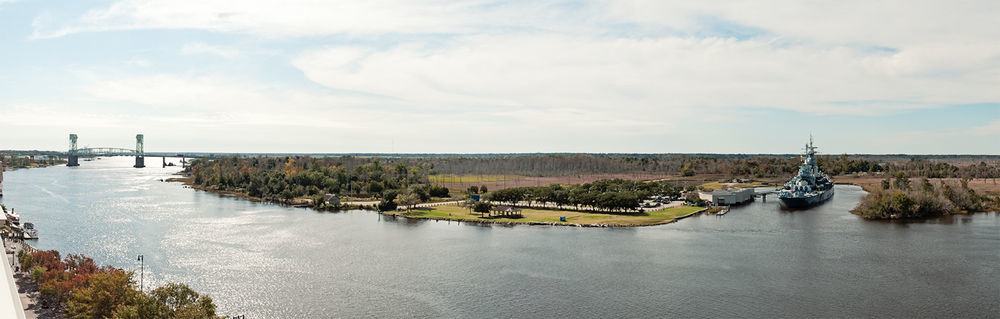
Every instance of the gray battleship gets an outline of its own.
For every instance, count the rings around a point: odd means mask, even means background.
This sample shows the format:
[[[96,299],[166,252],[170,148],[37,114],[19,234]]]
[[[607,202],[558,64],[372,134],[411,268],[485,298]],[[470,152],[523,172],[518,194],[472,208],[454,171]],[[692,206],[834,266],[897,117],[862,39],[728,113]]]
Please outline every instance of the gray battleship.
[[[810,137],[810,142],[805,147],[805,153],[797,175],[785,183],[783,187],[777,192],[782,206],[789,208],[808,208],[819,204],[833,197],[834,193],[834,185],[830,177],[819,170],[815,157],[816,149],[813,145],[812,137]]]

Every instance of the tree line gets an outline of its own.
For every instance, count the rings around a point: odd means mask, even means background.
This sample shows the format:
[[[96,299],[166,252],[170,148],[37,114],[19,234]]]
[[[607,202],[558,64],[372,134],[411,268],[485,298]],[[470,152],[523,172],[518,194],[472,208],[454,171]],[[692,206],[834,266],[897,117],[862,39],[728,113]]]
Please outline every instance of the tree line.
[[[515,205],[526,202],[529,207],[538,204],[553,204],[561,206],[573,206],[577,209],[611,213],[630,213],[639,211],[642,200],[657,195],[670,197],[679,195],[682,188],[665,181],[655,182],[645,182],[617,179],[607,179],[578,185],[568,185],[554,184],[547,186],[509,188],[494,191],[485,197],[491,202]]]
[[[297,197],[336,194],[365,197],[372,196],[379,196],[388,190],[405,190],[411,185],[426,184],[430,168],[426,165],[407,165],[403,163],[389,163],[376,159],[340,158],[298,156],[294,157],[250,157],[233,156],[216,159],[196,159],[185,169],[185,173],[192,177],[195,185],[228,191],[242,192],[254,197],[270,200],[287,201]]]
[[[13,154],[9,155],[0,153],[0,161],[2,161],[4,167],[17,169],[24,168],[41,167],[57,165],[66,163],[66,160],[53,156],[47,156],[44,159],[42,155],[19,155]]]
[[[585,154],[557,154],[551,155],[496,156],[490,157],[398,157],[386,158],[345,156],[341,157],[277,156],[231,156],[212,159],[199,159],[192,161],[185,171],[197,186],[219,190],[239,192],[258,198],[287,202],[294,198],[305,197],[320,198],[324,193],[360,197],[391,198],[411,191],[419,198],[424,200],[429,189],[412,188],[419,185],[430,185],[429,176],[436,174],[470,174],[556,176],[593,173],[608,174],[641,172],[666,175],[690,176],[704,174],[751,178],[782,178],[795,174],[801,161],[798,156],[764,155],[749,156],[667,155],[645,156]],[[1000,178],[1000,162],[960,165],[921,157],[887,162],[871,156],[827,155],[818,157],[818,164],[823,171],[831,175],[866,173],[888,174],[903,173],[911,176],[973,178]]]

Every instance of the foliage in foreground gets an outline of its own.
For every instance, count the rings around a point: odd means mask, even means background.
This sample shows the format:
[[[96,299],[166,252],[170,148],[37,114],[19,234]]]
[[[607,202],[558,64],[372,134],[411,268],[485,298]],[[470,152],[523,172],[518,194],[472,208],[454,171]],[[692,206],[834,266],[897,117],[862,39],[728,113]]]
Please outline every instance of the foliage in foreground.
[[[30,269],[30,275],[39,288],[40,301],[43,306],[64,308],[69,318],[129,318],[158,319],[181,318],[187,319],[206,318],[219,318],[215,313],[215,305],[209,296],[201,295],[182,284],[170,283],[145,294],[138,290],[132,272],[108,266],[98,267],[91,258],[81,255],[71,254],[62,260],[58,251],[48,251],[22,252],[18,255],[22,269]]]

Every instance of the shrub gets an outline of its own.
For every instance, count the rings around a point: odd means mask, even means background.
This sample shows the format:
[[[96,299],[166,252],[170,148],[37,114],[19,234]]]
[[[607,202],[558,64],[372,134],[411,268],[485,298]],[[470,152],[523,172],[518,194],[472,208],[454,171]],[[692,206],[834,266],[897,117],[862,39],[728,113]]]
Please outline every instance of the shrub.
[[[944,196],[930,192],[894,190],[877,190],[864,198],[856,210],[862,217],[873,219],[898,219],[934,217],[954,213],[955,205]]]
[[[446,187],[439,185],[431,185],[429,188],[428,192],[430,196],[435,197],[449,197],[449,189]]]
[[[377,209],[380,211],[391,211],[396,209],[398,205],[394,202],[399,192],[393,191],[386,191],[383,195],[381,200],[377,205]]]

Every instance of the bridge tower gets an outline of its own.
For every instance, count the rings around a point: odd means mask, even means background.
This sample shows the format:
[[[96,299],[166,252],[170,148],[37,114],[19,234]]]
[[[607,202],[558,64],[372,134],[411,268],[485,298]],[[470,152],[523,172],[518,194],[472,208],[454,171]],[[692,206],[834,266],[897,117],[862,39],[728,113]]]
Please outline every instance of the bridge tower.
[[[134,168],[141,168],[145,167],[144,162],[144,138],[143,134],[137,134],[136,136],[135,163]]]
[[[67,166],[72,167],[79,166],[78,144],[77,143],[78,138],[77,134],[69,134],[70,144],[70,148],[68,152],[68,161]]]

